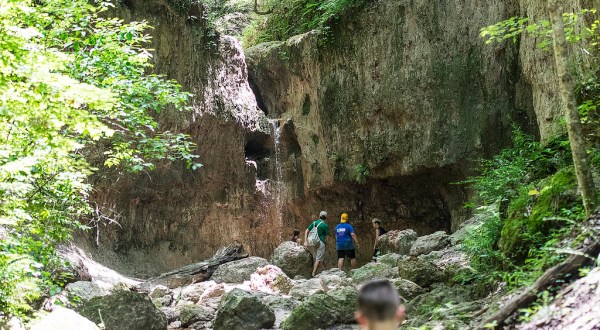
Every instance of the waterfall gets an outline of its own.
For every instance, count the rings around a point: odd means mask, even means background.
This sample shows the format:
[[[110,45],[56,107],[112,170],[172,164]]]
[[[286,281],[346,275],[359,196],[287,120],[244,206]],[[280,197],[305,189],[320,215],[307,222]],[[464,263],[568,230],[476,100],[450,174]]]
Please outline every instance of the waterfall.
[[[274,193],[274,198],[276,213],[280,220],[282,220],[282,201],[283,179],[281,159],[280,134],[280,128],[278,119],[269,119],[271,126],[273,134],[274,146],[274,155],[275,153],[274,162],[275,178],[273,183]]]

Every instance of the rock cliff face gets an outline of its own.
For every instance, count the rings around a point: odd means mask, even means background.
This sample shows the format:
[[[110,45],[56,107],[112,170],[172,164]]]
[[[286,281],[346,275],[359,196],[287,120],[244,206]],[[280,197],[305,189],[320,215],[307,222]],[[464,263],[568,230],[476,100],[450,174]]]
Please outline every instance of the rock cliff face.
[[[194,95],[191,112],[185,113],[163,112],[158,119],[164,129],[188,133],[198,146],[199,161],[205,166],[197,171],[186,170],[182,164],[163,164],[155,171],[134,177],[109,172],[98,178],[93,199],[100,207],[100,211],[118,221],[119,225],[99,225],[97,236],[79,242],[101,260],[122,272],[139,276],[153,275],[212,255],[215,250],[235,240],[242,241],[253,254],[268,255],[277,245],[282,230],[277,218],[271,216],[267,198],[256,189],[256,167],[246,161],[245,146],[252,140],[268,140],[270,131],[267,119],[257,106],[254,95],[248,85],[245,61],[239,42],[233,38],[211,36],[202,15],[202,6],[179,7],[162,0],[125,0],[117,14],[128,20],[148,20],[156,29],[149,31],[153,37],[152,46],[155,50],[155,71],[177,80]]]
[[[290,209],[293,219],[310,219],[310,213],[323,206],[337,215],[347,211],[367,242],[372,240],[371,216],[383,219],[385,228],[401,229],[412,228],[422,235],[438,230],[448,231],[464,219],[461,206],[467,196],[460,186],[450,184],[463,179],[472,159],[491,154],[507,143],[513,121],[518,120],[527,125],[528,109],[516,104],[514,82],[519,74],[517,48],[510,46],[487,47],[479,37],[479,29],[516,13],[517,9],[511,2],[487,2],[483,11],[477,1],[377,1],[353,12],[347,12],[335,23],[327,38],[309,33],[280,42],[262,44],[246,50],[251,82],[263,109],[270,118],[281,118],[284,141],[292,148],[283,150],[284,181],[289,183],[288,197],[296,207]]]
[[[216,249],[238,239],[251,254],[266,257],[296,227],[302,229],[323,209],[329,211],[332,230],[342,212],[348,213],[362,243],[358,258],[369,259],[373,235],[370,219],[378,216],[386,229],[414,229],[420,236],[440,230],[451,231],[467,217],[462,206],[468,195],[463,186],[453,184],[472,172],[472,160],[492,154],[508,143],[513,122],[546,140],[560,130],[557,88],[553,81],[553,60],[551,55],[535,50],[535,40],[525,40],[518,45],[486,46],[479,36],[479,28],[515,15],[543,18],[543,5],[534,0],[482,1],[379,0],[343,14],[325,39],[311,32],[280,42],[262,44],[247,50],[245,57],[236,39],[216,36],[206,24],[204,7],[181,0],[124,0],[117,15],[129,20],[148,20],[154,28],[155,70],[177,80],[194,95],[191,113],[161,113],[160,122],[169,130],[188,133],[198,145],[203,169],[193,172],[178,164],[162,164],[157,171],[134,177],[108,173],[98,177],[93,198],[103,213],[116,219],[120,225],[99,226],[95,235],[79,242],[97,257],[123,273],[141,276],[153,275],[212,255]],[[577,2],[574,7],[588,7],[590,0]]]

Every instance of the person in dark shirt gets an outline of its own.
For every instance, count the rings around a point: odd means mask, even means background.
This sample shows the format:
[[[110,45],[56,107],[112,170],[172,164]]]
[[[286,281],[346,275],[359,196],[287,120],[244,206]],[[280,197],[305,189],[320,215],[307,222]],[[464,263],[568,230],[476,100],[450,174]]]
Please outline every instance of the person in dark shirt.
[[[300,230],[298,229],[294,229],[293,232],[293,234],[291,238],[291,241],[300,245],[302,245],[302,239],[300,237]]]
[[[345,213],[341,215],[340,224],[337,225],[335,230],[336,232],[336,248],[338,256],[338,269],[343,270],[345,257],[349,257],[351,263],[351,267],[355,268],[357,265],[355,247],[358,247],[358,242],[357,237],[352,226],[348,222],[348,215]]]
[[[381,236],[385,234],[387,232],[381,225],[381,221],[377,218],[373,218],[372,221],[373,226],[375,229],[375,236],[373,252],[372,261],[376,261],[379,256],[380,252],[380,251],[377,247]]]

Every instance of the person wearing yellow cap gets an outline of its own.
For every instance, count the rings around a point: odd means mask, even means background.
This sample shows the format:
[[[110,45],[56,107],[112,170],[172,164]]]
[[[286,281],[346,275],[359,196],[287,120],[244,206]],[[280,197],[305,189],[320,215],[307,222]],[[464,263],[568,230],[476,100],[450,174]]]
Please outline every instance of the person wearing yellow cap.
[[[357,237],[352,226],[348,222],[348,215],[345,213],[341,215],[340,222],[336,227],[336,248],[338,256],[338,269],[343,270],[345,258],[347,257],[350,259],[351,267],[354,268],[357,266],[356,257],[355,247],[358,247],[358,242]]]

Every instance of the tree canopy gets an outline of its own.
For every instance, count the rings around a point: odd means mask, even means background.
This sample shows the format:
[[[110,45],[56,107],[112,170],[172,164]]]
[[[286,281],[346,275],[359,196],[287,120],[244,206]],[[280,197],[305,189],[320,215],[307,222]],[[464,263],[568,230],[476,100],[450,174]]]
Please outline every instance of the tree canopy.
[[[39,296],[41,292],[53,290],[61,281],[55,247],[69,238],[74,229],[84,227],[82,220],[90,216],[88,195],[90,191],[89,176],[97,170],[86,158],[86,150],[97,144],[95,151],[102,150],[103,165],[131,172],[153,169],[155,160],[184,161],[189,169],[199,168],[194,152],[195,146],[186,135],[160,131],[154,115],[161,111],[184,111],[190,96],[174,81],[152,74],[151,50],[145,48],[150,40],[147,22],[126,22],[106,16],[111,2],[89,2],[85,0],[0,0],[0,314],[18,314],[29,309],[29,302]]]

